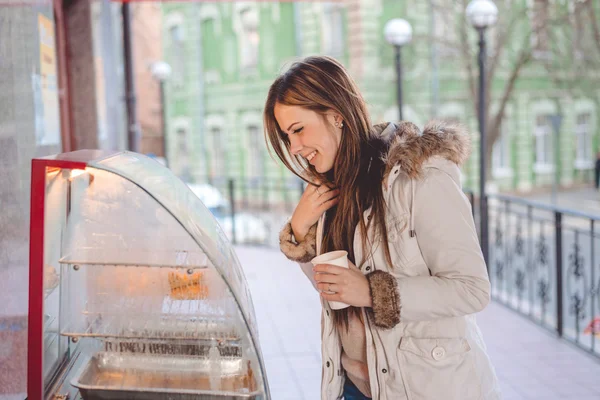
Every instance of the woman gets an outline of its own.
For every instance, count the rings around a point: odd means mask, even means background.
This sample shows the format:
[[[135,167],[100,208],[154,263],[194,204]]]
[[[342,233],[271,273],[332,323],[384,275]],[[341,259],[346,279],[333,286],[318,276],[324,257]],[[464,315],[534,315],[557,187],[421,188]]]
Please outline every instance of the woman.
[[[412,123],[385,124],[371,127],[365,103],[355,84],[338,62],[328,57],[309,57],[295,64],[272,84],[265,106],[264,119],[268,142],[286,167],[309,182],[290,220],[280,234],[281,249],[288,258],[297,261],[319,291],[322,301],[322,399],[454,400],[500,399],[498,384],[473,314],[482,310],[489,302],[490,285],[476,233],[469,203],[461,191],[459,166],[468,156],[468,137],[455,126],[429,123],[421,134]],[[348,250],[350,269],[329,265],[312,266],[309,261],[317,255],[334,250]],[[339,301],[350,305],[347,309],[331,310],[328,301]]]

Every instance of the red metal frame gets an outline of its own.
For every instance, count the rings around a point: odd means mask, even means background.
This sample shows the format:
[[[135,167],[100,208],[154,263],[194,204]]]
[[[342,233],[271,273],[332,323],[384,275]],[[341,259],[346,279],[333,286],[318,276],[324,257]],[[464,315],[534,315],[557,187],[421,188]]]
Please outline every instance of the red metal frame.
[[[31,183],[30,239],[29,303],[28,324],[28,370],[27,374],[28,398],[35,400],[43,398],[43,272],[44,225],[45,185],[46,166],[38,160],[32,160]]]
[[[85,169],[92,161],[104,158],[119,153],[111,151],[89,150],[81,150],[42,158],[33,159],[31,173],[30,228],[29,308],[28,323],[28,367],[27,376],[28,400],[42,400],[44,395],[43,370],[43,345],[44,263],[45,193],[47,168],[78,169]]]

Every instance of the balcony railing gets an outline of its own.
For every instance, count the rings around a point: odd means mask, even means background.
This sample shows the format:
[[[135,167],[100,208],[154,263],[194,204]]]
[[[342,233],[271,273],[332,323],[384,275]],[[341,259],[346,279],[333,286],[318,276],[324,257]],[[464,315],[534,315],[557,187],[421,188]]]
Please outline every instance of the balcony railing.
[[[494,299],[596,356],[600,357],[600,295],[600,217],[575,210],[564,209],[505,195],[489,195],[488,199],[489,211],[489,269]]]
[[[220,178],[211,178],[210,185],[217,189],[226,200],[227,205],[216,208],[207,205],[215,215],[232,243],[237,244],[265,245],[273,247],[279,247],[278,233],[292,214],[304,190],[304,182],[298,179],[284,182],[273,182],[266,179],[256,178],[242,179]]]

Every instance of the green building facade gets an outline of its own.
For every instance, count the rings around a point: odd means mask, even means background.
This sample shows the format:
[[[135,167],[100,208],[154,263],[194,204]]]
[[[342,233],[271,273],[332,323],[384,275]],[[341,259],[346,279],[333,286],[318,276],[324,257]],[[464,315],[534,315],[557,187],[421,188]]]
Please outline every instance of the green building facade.
[[[393,18],[406,18],[413,26],[413,41],[402,50],[403,66],[404,119],[422,126],[433,117],[464,123],[472,133],[474,152],[463,170],[464,186],[477,188],[479,158],[476,110],[461,47],[462,8],[449,1],[445,7],[432,7],[432,2],[346,0],[338,2],[279,3],[257,2],[163,4],[163,33],[166,61],[172,66],[173,76],[167,85],[167,121],[170,164],[177,174],[191,181],[221,184],[228,178],[250,182],[294,182],[293,176],[271,158],[264,145],[262,110],[269,85],[282,69],[298,58],[314,54],[326,54],[336,57],[348,68],[367,100],[373,122],[398,120],[393,48],[384,41],[383,33],[384,23]],[[597,71],[584,78],[589,80],[582,90],[571,90],[560,83],[544,65],[548,60],[548,39],[544,30],[530,28],[537,23],[529,17],[513,24],[510,42],[504,44],[506,57],[499,59],[491,85],[490,114],[495,115],[514,67],[513,60],[519,52],[518,44],[530,41],[532,58],[522,68],[507,101],[500,136],[494,146],[489,169],[493,185],[507,191],[527,191],[550,184],[557,177],[564,186],[591,181],[596,153],[600,147],[599,110],[600,88]],[[500,24],[488,32],[490,55],[501,46]],[[473,28],[466,28],[472,63],[476,63],[477,39]],[[550,116],[558,114],[564,116],[559,131],[553,131]],[[533,11],[540,1],[523,1],[522,5]]]

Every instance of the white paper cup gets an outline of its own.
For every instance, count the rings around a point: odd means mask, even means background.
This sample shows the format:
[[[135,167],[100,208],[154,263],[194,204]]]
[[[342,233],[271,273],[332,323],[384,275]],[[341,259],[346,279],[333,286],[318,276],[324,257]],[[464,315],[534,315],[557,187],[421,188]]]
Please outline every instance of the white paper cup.
[[[311,263],[315,266],[319,264],[326,264],[349,268],[348,265],[347,251],[334,251],[322,254],[312,259]],[[329,304],[332,309],[337,310],[349,307],[346,303],[334,301],[329,301]],[[334,292],[323,292],[326,293],[331,294]]]

